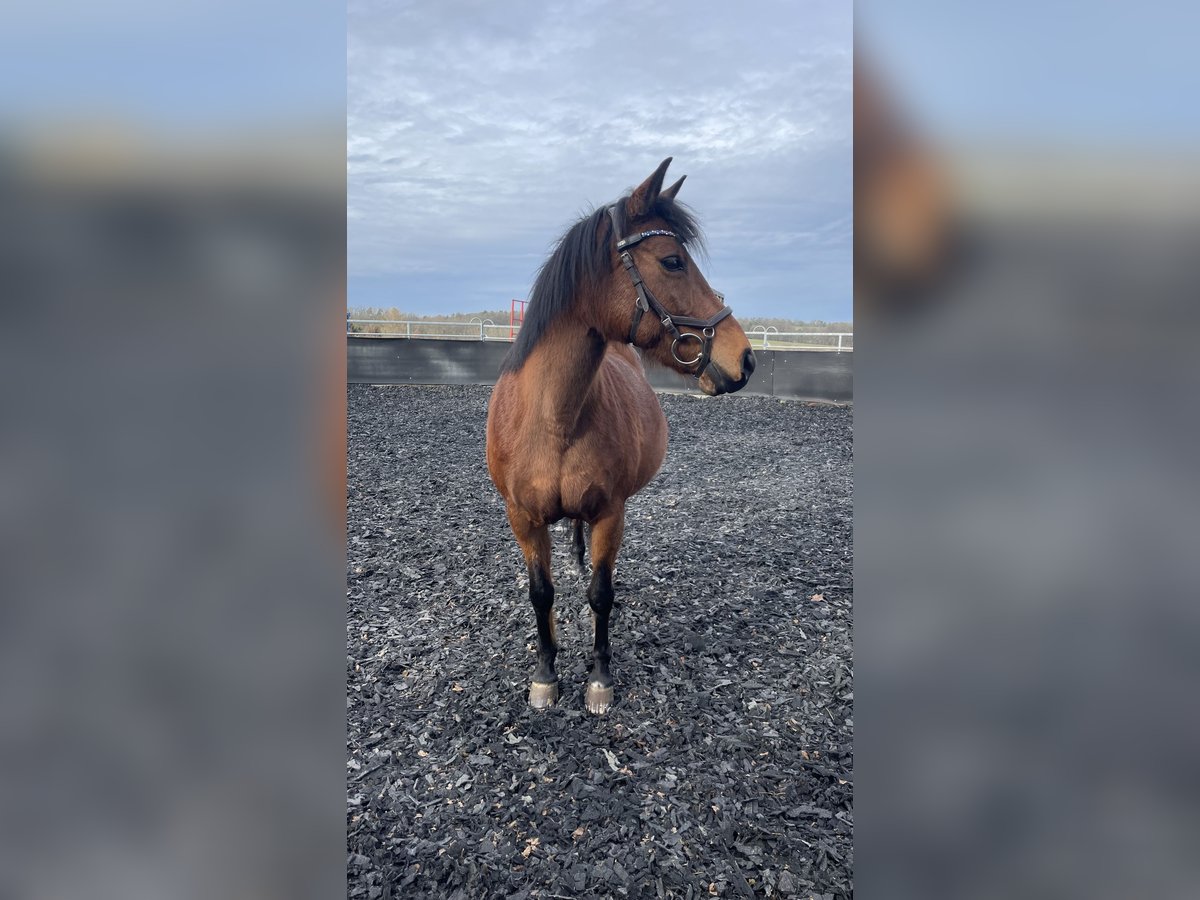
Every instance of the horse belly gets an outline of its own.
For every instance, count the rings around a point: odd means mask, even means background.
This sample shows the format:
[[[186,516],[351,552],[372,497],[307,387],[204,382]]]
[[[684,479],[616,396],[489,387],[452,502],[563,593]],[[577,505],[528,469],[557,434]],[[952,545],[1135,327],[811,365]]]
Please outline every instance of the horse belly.
[[[660,469],[665,458],[667,446],[667,424],[665,418],[655,396],[653,408],[644,412],[644,435],[636,480],[635,493],[651,481]]]

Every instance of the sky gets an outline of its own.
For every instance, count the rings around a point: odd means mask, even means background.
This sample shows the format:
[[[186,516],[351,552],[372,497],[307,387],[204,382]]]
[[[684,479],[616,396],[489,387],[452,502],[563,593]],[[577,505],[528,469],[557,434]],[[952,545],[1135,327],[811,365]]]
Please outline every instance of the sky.
[[[1196,66],[1195,36],[1200,29],[1200,8],[1195,4],[1160,2],[1097,4],[1088,0],[1011,0],[1002,4],[971,3],[949,4],[939,0],[913,0],[900,4],[883,0],[856,0],[854,21],[864,49],[910,113],[935,137],[958,142],[991,139],[1029,144],[1057,142],[1091,152],[1108,148],[1181,146],[1194,150],[1200,142],[1200,118],[1193,113],[1200,84],[1200,67]]]
[[[347,120],[348,304],[432,314],[508,308],[510,299],[526,297],[538,268],[563,232],[590,209],[611,202],[646,178],[664,157],[674,157],[667,181],[689,176],[678,198],[696,211],[708,240],[704,272],[738,315],[849,322],[852,315],[852,10],[849,2],[605,2],[407,3],[390,0],[351,0],[348,7]]]
[[[30,121],[96,121],[108,117],[146,127],[173,130],[271,126],[283,121],[326,123],[342,115],[345,85],[343,42],[347,16],[341,0],[300,3],[277,0],[110,0],[100,3],[81,3],[76,0],[19,1],[4,8],[4,27],[0,29],[0,129]]]

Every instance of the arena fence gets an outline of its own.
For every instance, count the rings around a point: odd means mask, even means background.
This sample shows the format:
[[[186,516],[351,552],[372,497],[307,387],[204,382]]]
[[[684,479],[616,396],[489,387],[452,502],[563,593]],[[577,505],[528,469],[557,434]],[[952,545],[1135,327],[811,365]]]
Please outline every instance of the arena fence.
[[[425,334],[421,340],[406,339],[404,335],[349,334],[347,338],[347,378],[350,383],[383,384],[493,384],[498,376],[500,365],[510,346],[508,340],[440,338]],[[757,367],[749,382],[737,396],[751,395],[843,403],[852,402],[852,353],[821,350],[784,350],[756,348]],[[694,379],[653,365],[647,369],[647,376],[654,387],[661,390],[698,393]]]
[[[476,317],[468,322],[399,320],[347,319],[347,335],[371,334],[414,339],[472,340],[485,341],[510,341],[519,329],[519,325],[497,324],[490,320]],[[755,349],[803,349],[845,352],[853,350],[853,332],[781,332],[773,326],[755,326],[748,331],[747,335]]]

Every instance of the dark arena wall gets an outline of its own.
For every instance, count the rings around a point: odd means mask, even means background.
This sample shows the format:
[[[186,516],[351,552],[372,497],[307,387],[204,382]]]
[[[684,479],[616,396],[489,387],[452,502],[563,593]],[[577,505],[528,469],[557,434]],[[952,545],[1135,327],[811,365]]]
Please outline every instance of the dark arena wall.
[[[505,341],[414,339],[402,337],[347,335],[347,377],[350,384],[494,384],[501,362],[511,345]],[[795,399],[844,403],[852,401],[852,374],[853,352],[786,350],[755,350],[758,366],[748,385],[740,392],[738,396],[772,396]],[[661,390],[694,391],[693,379],[653,365],[646,371],[652,384]]]
[[[612,625],[614,707],[603,717],[589,715],[582,704],[592,639],[585,584],[570,559],[567,522],[552,531],[562,700],[550,710],[530,710],[526,697],[534,660],[535,628],[524,563],[484,464],[484,426],[491,388],[477,385],[351,386],[348,390],[348,891],[350,898],[550,898],[851,897],[853,893],[852,408],[742,395],[713,398],[659,394],[671,430],[667,460],[655,480],[629,502]],[[479,359],[480,343],[437,357]]]

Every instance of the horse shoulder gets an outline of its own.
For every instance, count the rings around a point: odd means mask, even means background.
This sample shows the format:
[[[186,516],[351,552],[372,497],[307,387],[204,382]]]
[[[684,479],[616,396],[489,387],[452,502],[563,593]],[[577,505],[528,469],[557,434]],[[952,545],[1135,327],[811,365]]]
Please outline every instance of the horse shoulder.
[[[504,373],[497,381],[489,403],[486,431],[486,452],[488,469],[493,482],[508,506],[510,513],[519,510],[521,515],[536,524],[558,519],[559,499],[558,468],[560,460],[552,442],[531,426],[532,416],[529,392],[522,389],[519,375]]]
[[[634,399],[629,408],[635,411],[638,415],[641,425],[645,427],[650,437],[656,438],[661,437],[663,449],[665,450],[667,423],[656,395],[646,376],[642,361],[630,345],[612,343],[605,363],[611,362],[610,369],[614,375],[623,381],[630,394]]]
[[[631,433],[633,446],[625,449],[635,451],[630,473],[632,484],[630,493],[636,492],[652,479],[664,461],[667,444],[667,423],[658,399],[645,375],[641,360],[631,348],[625,345],[612,344],[604,362],[609,390],[621,415],[626,419],[625,430]]]
[[[520,397],[513,376],[508,373],[501,375],[493,389],[488,405],[486,428],[486,458],[489,474],[502,495],[507,495],[506,485],[511,481],[510,472],[515,458],[519,455],[513,451],[520,436]]]

